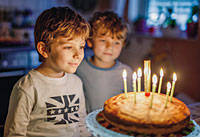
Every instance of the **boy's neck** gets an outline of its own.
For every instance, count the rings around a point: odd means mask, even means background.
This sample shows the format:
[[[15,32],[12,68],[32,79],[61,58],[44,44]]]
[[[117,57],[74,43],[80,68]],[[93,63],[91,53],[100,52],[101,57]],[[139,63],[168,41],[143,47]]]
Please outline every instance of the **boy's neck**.
[[[113,67],[116,63],[116,61],[110,62],[104,62],[98,59],[93,56],[94,57],[92,57],[88,60],[94,65],[97,67],[102,68],[109,68]]]
[[[63,72],[56,72],[51,69],[47,67],[44,67],[42,63],[40,66],[35,69],[37,71],[46,76],[54,78],[60,78],[64,76],[66,74]]]

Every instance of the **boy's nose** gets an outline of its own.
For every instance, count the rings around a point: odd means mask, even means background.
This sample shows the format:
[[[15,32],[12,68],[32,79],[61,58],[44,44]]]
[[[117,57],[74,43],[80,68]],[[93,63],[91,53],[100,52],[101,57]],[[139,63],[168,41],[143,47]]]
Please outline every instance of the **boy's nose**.
[[[111,43],[107,43],[106,46],[106,48],[110,48],[108,49],[112,48],[112,44]]]
[[[74,50],[73,58],[79,59],[79,56],[80,54],[78,50]]]

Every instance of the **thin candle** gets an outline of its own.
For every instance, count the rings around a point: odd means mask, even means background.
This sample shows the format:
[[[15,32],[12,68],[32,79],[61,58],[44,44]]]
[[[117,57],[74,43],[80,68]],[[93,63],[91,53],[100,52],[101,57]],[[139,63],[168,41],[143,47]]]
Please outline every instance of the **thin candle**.
[[[164,75],[162,67],[160,70],[160,77],[158,90],[158,94],[160,94],[161,91],[162,81]]]
[[[156,74],[154,74],[152,80],[153,81],[152,88],[152,92],[154,92],[154,94],[156,90],[157,78]]]
[[[142,91],[141,90],[141,83],[142,71],[140,67],[138,69],[138,74],[137,72],[138,76],[137,78],[138,84],[138,92]]]
[[[148,83],[147,88],[148,86],[148,90],[150,93],[151,85],[151,63],[149,59],[148,66]]]
[[[149,68],[147,78],[147,93],[150,92],[151,86],[151,70]]]
[[[137,76],[136,72],[134,72],[132,77],[133,79],[133,91],[136,92],[136,82]]]
[[[134,103],[136,103],[136,83],[137,75],[135,71],[133,74],[133,78],[132,76],[133,80],[133,84],[134,94]]]
[[[124,86],[124,90],[126,98],[127,96],[127,72],[124,68],[123,72],[122,77],[123,75]]]
[[[144,91],[147,92],[147,80],[148,70],[148,66],[147,61],[144,61]]]
[[[150,65],[151,67],[150,62],[151,64],[150,60],[144,60],[144,88],[145,92],[149,91],[150,89],[151,82],[150,84],[150,82],[151,78],[150,80],[151,76],[150,73],[151,75],[151,69]]]
[[[167,84],[167,92],[166,97],[165,108],[167,108],[168,100],[169,93],[171,88],[171,83],[169,81]]]
[[[152,87],[152,91],[151,100],[150,108],[152,108],[153,102],[154,94],[156,90],[157,78],[158,77],[154,74],[152,78],[153,83]]]
[[[176,73],[174,71],[173,75],[173,79],[171,92],[170,97],[170,101],[171,103],[172,99],[174,93],[175,83],[177,79]]]

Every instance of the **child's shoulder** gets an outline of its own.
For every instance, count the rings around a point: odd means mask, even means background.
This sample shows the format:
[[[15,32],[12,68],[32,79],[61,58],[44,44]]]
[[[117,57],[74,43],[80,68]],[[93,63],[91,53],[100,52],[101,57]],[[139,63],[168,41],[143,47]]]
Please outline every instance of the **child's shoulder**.
[[[33,87],[32,84],[33,86],[32,74],[30,73],[34,70],[29,71],[26,75],[22,76],[16,83],[15,82],[14,89],[21,89],[25,91],[24,89],[28,89],[28,90]]]
[[[119,61],[117,62],[118,66],[119,71],[120,70],[125,69],[129,72],[132,72],[132,70],[130,66]]]
[[[73,84],[74,82],[78,84],[81,83],[82,83],[82,81],[78,75],[74,74],[69,74],[67,73],[69,81],[71,81]]]

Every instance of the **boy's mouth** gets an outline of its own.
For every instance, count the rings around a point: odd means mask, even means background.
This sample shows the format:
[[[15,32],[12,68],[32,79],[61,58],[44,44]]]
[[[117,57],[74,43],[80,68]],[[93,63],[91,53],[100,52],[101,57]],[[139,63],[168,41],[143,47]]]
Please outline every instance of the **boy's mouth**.
[[[105,55],[112,56],[112,53],[104,53],[106,52],[102,53]]]
[[[68,63],[69,65],[74,66],[78,66],[79,63]]]

